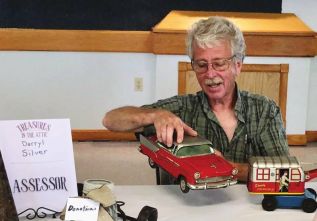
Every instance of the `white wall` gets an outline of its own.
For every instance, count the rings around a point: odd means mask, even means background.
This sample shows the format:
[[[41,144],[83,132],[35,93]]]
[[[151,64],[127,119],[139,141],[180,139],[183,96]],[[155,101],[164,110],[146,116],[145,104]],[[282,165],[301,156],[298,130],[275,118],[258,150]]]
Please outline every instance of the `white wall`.
[[[312,61],[310,76],[309,92],[308,103],[309,104],[307,108],[307,123],[306,130],[311,131],[317,131],[317,85],[317,57],[315,57]]]
[[[106,111],[118,106],[130,104],[139,105],[153,101],[154,93],[154,75],[155,56],[151,54],[111,53],[60,52],[12,52],[0,51],[0,120],[7,119],[58,118],[70,118],[71,122],[72,128],[102,128],[101,119]],[[144,82],[144,92],[134,92],[134,77],[142,77]]]
[[[282,12],[285,13],[289,12],[294,13],[312,29],[317,33],[317,16],[316,12],[317,6],[317,0],[282,0]],[[308,100],[307,113],[306,130],[312,130],[317,131],[317,115],[316,117],[317,109],[317,57],[311,59],[311,64],[309,89]]]
[[[151,102],[177,94],[177,61],[188,61],[187,56],[169,55],[158,55],[139,53],[102,53],[80,52],[22,52],[0,51],[0,119],[58,118],[70,118],[72,127],[85,129],[102,128],[101,120],[105,112],[113,108],[124,105],[139,105]],[[304,134],[306,130],[317,130],[317,118],[315,114],[317,110],[317,58],[292,58],[278,57],[274,58],[260,57],[247,57],[244,63],[289,63],[290,67],[288,87],[287,114],[287,134]],[[314,11],[317,7],[317,0],[283,0],[283,12],[295,13],[313,29],[317,31],[317,17]],[[134,77],[143,77],[144,85],[144,90],[140,92],[134,92]]]

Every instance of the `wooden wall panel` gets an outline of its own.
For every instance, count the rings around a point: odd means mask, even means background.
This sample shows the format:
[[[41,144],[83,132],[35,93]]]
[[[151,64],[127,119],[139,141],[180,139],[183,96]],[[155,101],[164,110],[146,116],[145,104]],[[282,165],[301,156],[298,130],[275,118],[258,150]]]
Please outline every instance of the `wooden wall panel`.
[[[152,40],[150,31],[116,31],[72,30],[49,30],[27,29],[0,29],[0,50],[18,50],[41,51],[89,51],[98,52],[102,51],[121,52],[139,52],[152,53]]]

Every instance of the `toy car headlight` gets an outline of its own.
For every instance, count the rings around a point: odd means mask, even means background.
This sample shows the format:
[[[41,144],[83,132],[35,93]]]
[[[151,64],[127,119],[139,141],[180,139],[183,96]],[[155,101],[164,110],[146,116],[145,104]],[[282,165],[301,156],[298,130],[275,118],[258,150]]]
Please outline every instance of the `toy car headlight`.
[[[235,167],[232,171],[232,175],[237,175],[238,173],[238,169],[236,168]]]
[[[200,173],[198,172],[197,171],[194,175],[195,180],[196,179],[199,179],[200,177]]]

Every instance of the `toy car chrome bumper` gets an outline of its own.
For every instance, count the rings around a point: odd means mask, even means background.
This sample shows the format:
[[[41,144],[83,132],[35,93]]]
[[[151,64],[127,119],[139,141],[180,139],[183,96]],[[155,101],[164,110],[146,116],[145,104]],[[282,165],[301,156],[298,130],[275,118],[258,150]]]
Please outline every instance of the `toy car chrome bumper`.
[[[204,180],[197,180],[196,184],[191,184],[189,183],[187,184],[189,188],[194,190],[203,189],[209,189],[220,188],[229,186],[233,185],[237,183],[237,179],[235,178],[227,178],[229,179],[220,180],[214,181],[216,182],[212,182],[209,180],[205,180],[205,183]]]

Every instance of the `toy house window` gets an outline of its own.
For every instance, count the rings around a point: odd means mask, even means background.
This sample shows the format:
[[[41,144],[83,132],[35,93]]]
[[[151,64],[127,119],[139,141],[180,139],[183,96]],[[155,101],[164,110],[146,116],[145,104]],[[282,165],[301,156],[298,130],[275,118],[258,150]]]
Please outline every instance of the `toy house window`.
[[[291,172],[291,180],[297,181],[301,179],[301,177],[299,169],[292,169]]]
[[[280,179],[280,172],[277,168],[276,173],[276,181],[279,181]]]
[[[268,169],[257,169],[257,180],[269,180],[270,174],[270,170]]]

